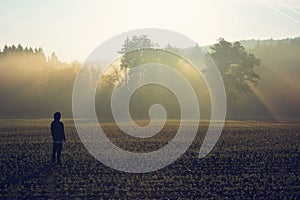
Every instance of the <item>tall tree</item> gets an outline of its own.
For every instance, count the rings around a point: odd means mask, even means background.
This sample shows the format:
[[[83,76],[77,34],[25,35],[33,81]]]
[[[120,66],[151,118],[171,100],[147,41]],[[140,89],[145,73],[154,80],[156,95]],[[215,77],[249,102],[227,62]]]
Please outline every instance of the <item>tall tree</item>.
[[[125,76],[125,84],[127,84],[127,78],[128,80],[127,73],[128,69],[134,67],[143,63],[143,49],[157,47],[158,45],[154,43],[149,39],[147,35],[136,36],[136,35],[129,38],[128,36],[127,38],[124,42],[122,46],[121,51],[117,53],[123,54],[122,55],[121,62],[121,70],[124,70]]]
[[[225,85],[228,103],[229,106],[232,106],[237,100],[239,94],[243,92],[246,93],[250,93],[251,91],[249,84],[256,84],[260,77],[255,71],[254,68],[260,66],[260,59],[256,58],[253,54],[247,53],[244,47],[238,42],[230,43],[221,38],[218,43],[211,47],[212,52],[208,53],[212,58],[219,69],[223,79]]]

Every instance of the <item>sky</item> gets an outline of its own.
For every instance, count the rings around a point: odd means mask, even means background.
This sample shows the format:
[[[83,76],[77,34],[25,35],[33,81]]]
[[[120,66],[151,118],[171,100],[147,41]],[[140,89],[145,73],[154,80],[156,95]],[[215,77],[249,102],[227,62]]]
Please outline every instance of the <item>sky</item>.
[[[188,36],[200,45],[207,45],[216,43],[218,38],[222,37],[229,41],[233,41],[245,39],[277,39],[300,36],[300,0],[188,0],[184,1],[166,0],[85,0],[47,0],[43,1],[35,0],[20,1],[16,0],[2,0],[0,4],[0,49],[6,44],[22,44],[22,46],[42,47],[48,56],[54,51],[61,61],[69,62],[75,60],[84,61],[93,50],[104,41],[120,33],[141,28],[160,28],[172,30]]]

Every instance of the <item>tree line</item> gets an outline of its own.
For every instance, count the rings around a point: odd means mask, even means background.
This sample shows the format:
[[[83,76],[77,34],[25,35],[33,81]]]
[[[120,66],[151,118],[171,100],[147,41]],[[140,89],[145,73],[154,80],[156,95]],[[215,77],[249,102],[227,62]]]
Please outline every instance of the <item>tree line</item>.
[[[228,98],[228,117],[235,119],[272,119],[282,114],[282,118],[298,118],[299,103],[295,101],[299,93],[296,88],[297,80],[285,80],[298,74],[300,61],[297,53],[300,49],[300,40],[295,39],[262,43],[262,41],[250,41],[246,44],[245,41],[237,42],[229,42],[221,38],[217,43],[209,47],[208,53],[219,68],[223,78]],[[5,45],[0,52],[0,118],[45,117],[51,117],[52,113],[58,110],[62,112],[65,117],[72,117],[72,94],[73,84],[81,63],[74,61],[70,63],[66,63],[59,60],[54,52],[48,58],[41,48],[24,47],[20,45]],[[152,57],[148,52],[127,53],[134,45],[143,44],[151,48],[158,46],[146,36],[135,36],[126,40],[120,50],[121,64],[113,66],[111,71],[105,72],[99,81],[96,96],[96,110],[104,114],[109,118],[111,117],[109,97],[117,81],[124,77],[131,68]],[[158,100],[162,102],[174,118],[178,117],[178,104],[176,100],[168,101],[164,99],[174,99],[171,93],[162,88],[145,87],[138,91],[133,99],[132,109],[137,111],[134,117],[140,118],[147,117],[147,107]],[[205,88],[201,79],[193,78],[192,72],[185,72],[180,66],[169,62],[177,62],[160,52],[163,56],[165,64],[172,65],[187,76],[191,76],[192,85]],[[196,57],[201,49],[198,45],[187,49],[181,49],[168,45],[165,50],[179,51]],[[198,99],[208,99],[203,108],[209,107],[209,94],[204,92],[198,94]],[[99,72],[97,67],[91,67],[88,74],[93,76]],[[146,94],[156,94],[148,98]],[[244,48],[243,43],[248,45],[248,49]],[[204,112],[209,116],[209,110]],[[282,100],[277,103],[276,98]],[[95,80],[100,77],[93,77]],[[286,98],[282,97],[284,93]]]
[[[56,110],[62,110],[67,116],[71,116],[71,96],[73,84],[76,73],[80,66],[80,62],[65,63],[60,61],[53,52],[47,59],[42,48],[22,47],[20,44],[16,46],[14,45],[9,46],[5,45],[3,49],[0,53],[0,113],[1,118],[28,117],[46,117]]]

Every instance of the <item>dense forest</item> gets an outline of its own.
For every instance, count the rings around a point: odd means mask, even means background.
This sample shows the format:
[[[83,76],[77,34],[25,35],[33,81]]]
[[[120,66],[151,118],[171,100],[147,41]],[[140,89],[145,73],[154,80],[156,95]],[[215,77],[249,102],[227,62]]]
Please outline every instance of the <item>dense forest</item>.
[[[0,115],[2,118],[45,117],[49,117],[51,113],[57,110],[61,110],[66,116],[71,117],[71,97],[73,84],[76,72],[80,66],[80,63],[76,62],[69,63],[62,63],[53,52],[47,59],[41,47],[33,49],[29,47],[24,48],[20,45],[16,46],[12,45],[13,46],[4,46],[3,50],[0,55],[0,106]]]
[[[79,62],[75,61],[68,63],[61,62],[53,52],[49,57],[44,54],[42,48],[23,47],[19,45],[4,46],[0,52],[0,118],[45,118],[52,117],[52,113],[59,110],[63,113],[63,117],[72,117],[72,92],[74,80],[81,65]],[[300,38],[290,38],[282,40],[246,40],[240,41],[241,46],[237,48],[245,47],[247,52],[254,55],[260,60],[260,66],[255,68],[255,72],[260,76],[254,81],[251,84],[251,80],[247,86],[243,85],[245,92],[238,92],[228,110],[228,119],[255,119],[278,120],[295,120],[300,119],[300,103],[298,100],[300,96],[298,75],[300,71]],[[112,72],[108,72],[101,78],[96,97],[97,107],[100,112],[108,112],[100,108],[107,108],[108,102],[106,97],[110,94],[114,83],[120,78],[122,69],[117,68]],[[143,101],[147,104],[151,104],[151,99],[147,101],[139,96],[136,101],[139,111]],[[207,50],[212,53],[218,46],[214,45]],[[95,68],[91,68],[90,75],[97,74]],[[207,98],[207,93],[198,95],[199,98]],[[164,93],[164,95],[172,97],[172,93]],[[233,47],[237,44],[225,43]],[[206,103],[200,109],[207,107]],[[173,111],[172,107],[166,110]],[[158,95],[163,92],[158,90]],[[141,92],[147,93],[147,89]],[[178,117],[175,112],[174,117]],[[135,117],[141,117],[140,114]],[[173,103],[178,104],[175,100]]]

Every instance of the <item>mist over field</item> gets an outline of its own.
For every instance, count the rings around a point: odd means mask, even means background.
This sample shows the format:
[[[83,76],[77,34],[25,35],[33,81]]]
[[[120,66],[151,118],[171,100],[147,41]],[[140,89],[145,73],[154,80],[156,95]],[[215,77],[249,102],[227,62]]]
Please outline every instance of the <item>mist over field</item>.
[[[54,111],[59,110],[63,113],[63,116],[68,118],[72,117],[72,93],[74,81],[77,73],[82,64],[77,61],[67,63],[60,61],[56,54],[45,55],[42,48],[33,49],[30,47],[24,47],[20,45],[4,46],[0,54],[0,93],[1,97],[0,110],[0,118],[48,118]],[[240,45],[244,46],[247,52],[252,53],[261,61],[259,66],[253,69],[260,77],[256,84],[248,83],[251,90],[250,92],[238,92],[236,102],[232,105],[228,105],[227,119],[277,120],[300,120],[300,103],[298,100],[300,96],[298,75],[300,71],[300,58],[299,54],[300,46],[300,38],[288,38],[281,40],[242,40]],[[169,112],[169,118],[177,119],[180,115],[178,104],[167,89],[156,87],[156,89],[147,87],[136,92],[131,104],[131,110],[133,117],[143,119],[148,117],[147,113],[150,105],[154,103],[160,103],[164,105]],[[113,82],[125,76],[120,67],[115,66],[114,71],[105,72],[101,79],[98,75],[100,71],[95,65],[90,73],[93,80],[99,81],[96,97],[96,107],[99,112],[104,112],[104,118],[111,118],[111,114],[107,107],[110,107],[110,103],[107,97],[114,86]],[[197,95],[199,100],[201,100],[200,107],[203,119],[208,119],[210,115],[210,98],[206,86],[201,77],[195,77],[192,84],[203,89]],[[175,68],[185,74],[191,79],[193,79],[193,73],[186,71],[182,64],[176,63],[169,63]],[[192,50],[184,50],[188,53],[193,54]],[[205,47],[206,50],[211,51],[209,47]],[[194,53],[197,57],[196,49]],[[102,62],[97,61],[97,65]],[[167,101],[172,98],[172,102]]]
[[[31,0],[21,1],[0,1],[0,199],[300,199],[300,0],[191,0],[187,1],[157,0],[146,1],[134,0],[93,0],[85,1],[79,0],[43,1]]]

